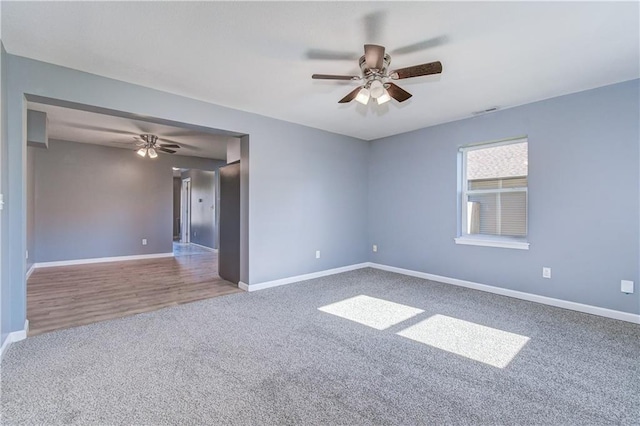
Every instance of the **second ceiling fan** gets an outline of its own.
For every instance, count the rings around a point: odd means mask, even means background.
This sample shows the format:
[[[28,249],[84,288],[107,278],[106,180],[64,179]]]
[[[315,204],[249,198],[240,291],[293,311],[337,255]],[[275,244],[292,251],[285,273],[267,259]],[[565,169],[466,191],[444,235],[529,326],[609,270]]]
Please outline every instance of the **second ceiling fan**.
[[[151,134],[141,134],[139,138],[141,140],[137,140],[136,144],[138,148],[136,152],[142,157],[148,156],[151,158],[155,158],[159,155],[157,153],[158,151],[170,154],[174,154],[176,152],[175,149],[180,148],[180,145],[173,143],[167,144],[161,143],[157,143],[159,139],[157,135]],[[174,149],[168,149],[173,147]]]
[[[363,83],[339,101],[339,103],[347,103],[354,100],[366,105],[370,98],[375,98],[378,104],[386,103],[392,98],[399,102],[404,102],[413,95],[396,85],[393,81],[408,78],[437,74],[442,73],[442,63],[437,61],[394,70],[388,69],[391,62],[391,56],[385,53],[385,46],[370,44],[364,44],[364,50],[365,54],[358,60],[361,71],[361,76],[313,74],[312,79],[341,80],[357,81]]]

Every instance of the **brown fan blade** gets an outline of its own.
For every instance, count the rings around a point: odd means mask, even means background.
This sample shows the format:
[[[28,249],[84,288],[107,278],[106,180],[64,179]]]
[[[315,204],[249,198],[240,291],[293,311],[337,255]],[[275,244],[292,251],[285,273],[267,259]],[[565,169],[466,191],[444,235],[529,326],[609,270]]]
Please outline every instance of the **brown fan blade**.
[[[176,144],[160,144],[160,147],[167,148],[180,148],[180,145]]]
[[[347,103],[351,101],[356,97],[358,93],[362,88],[363,87],[358,87],[352,91],[339,101],[338,103]]]
[[[317,74],[313,74],[311,79],[317,79],[338,80],[358,80],[361,78],[357,76],[333,75]]]
[[[403,102],[412,97],[412,95],[403,89],[393,83],[388,83],[387,91],[391,97],[398,101],[399,102]]]
[[[155,148],[159,151],[160,151],[172,154],[176,152],[176,151],[161,147],[160,147]]]
[[[382,46],[370,44],[364,44],[365,56],[365,60],[367,68],[372,69],[376,69],[381,70],[383,66],[383,62],[385,53],[385,48]]]
[[[396,70],[390,74],[391,78],[396,79],[400,79],[416,77],[428,75],[437,74],[442,72],[442,65],[440,61],[439,61],[413,66]]]

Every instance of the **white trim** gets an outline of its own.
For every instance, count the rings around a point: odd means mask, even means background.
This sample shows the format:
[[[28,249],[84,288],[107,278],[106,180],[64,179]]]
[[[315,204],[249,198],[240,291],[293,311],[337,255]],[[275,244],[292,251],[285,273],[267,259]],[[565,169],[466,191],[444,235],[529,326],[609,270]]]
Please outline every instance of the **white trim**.
[[[494,247],[516,249],[525,250],[529,250],[529,242],[515,241],[504,240],[494,239],[477,239],[466,237],[458,237],[454,238],[455,244],[470,245],[479,246]]]
[[[159,253],[140,255],[120,256],[82,259],[59,261],[43,262],[35,263],[33,268],[41,268],[63,266],[79,265],[84,264],[101,263],[134,260],[138,260],[169,257],[173,257],[175,255],[172,253]]]
[[[483,240],[475,238],[469,234],[469,217],[468,204],[470,195],[479,194],[496,194],[524,192],[526,197],[525,204],[525,232],[528,232],[528,216],[529,212],[528,187],[528,173],[527,176],[527,185],[523,187],[507,188],[503,188],[501,183],[500,188],[481,190],[473,190],[469,189],[469,181],[467,178],[467,154],[471,151],[515,144],[528,143],[528,136],[523,136],[514,138],[504,139],[499,141],[487,142],[460,147],[458,156],[459,160],[458,164],[459,168],[458,195],[460,196],[460,208],[458,209],[459,219],[459,235],[455,240],[456,244],[461,244],[494,247],[528,250],[530,245],[525,242],[509,242],[496,241],[486,242]],[[500,208],[501,197],[497,197],[498,204],[496,208],[497,232],[499,235],[502,223],[501,216],[501,206]]]
[[[240,282],[239,287],[244,290],[250,292],[269,288],[293,283],[341,273],[368,267],[371,265],[367,262],[364,263],[356,264],[322,271],[306,274],[270,281],[254,284],[247,285],[246,283]]]
[[[338,268],[250,285],[240,281],[238,285],[240,289],[250,292],[331,275],[368,267],[447,284],[455,285],[537,303],[614,319],[632,323],[640,324],[640,315],[574,302],[498,287],[447,277],[370,262],[366,262]]]
[[[4,355],[8,349],[11,345],[13,343],[26,339],[29,327],[29,321],[25,319],[24,329],[9,333],[7,336],[0,349],[0,363]]]
[[[194,245],[201,248],[214,252],[218,253],[218,250],[213,248],[202,245],[196,243],[190,242],[191,243],[186,243],[189,244]]]
[[[633,323],[640,324],[640,315],[589,305],[538,295],[463,280],[441,276],[400,268],[374,263],[369,263],[369,267],[438,282],[455,285],[524,300],[576,311]]]
[[[486,148],[489,144],[493,147],[509,145],[513,144],[522,143],[528,142],[528,135],[527,135],[497,140],[493,141],[489,141],[471,144],[463,146],[459,148],[459,152],[466,152]]]
[[[28,280],[31,275],[34,271],[36,269],[35,264],[32,264],[31,266],[26,273],[26,279]]]

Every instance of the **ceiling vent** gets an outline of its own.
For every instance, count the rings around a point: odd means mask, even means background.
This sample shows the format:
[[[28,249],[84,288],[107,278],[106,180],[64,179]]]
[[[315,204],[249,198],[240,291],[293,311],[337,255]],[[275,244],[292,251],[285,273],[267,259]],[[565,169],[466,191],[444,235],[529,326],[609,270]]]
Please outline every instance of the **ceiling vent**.
[[[500,108],[496,106],[495,107],[491,107],[484,110],[473,112],[472,115],[475,116],[491,113],[498,111]]]

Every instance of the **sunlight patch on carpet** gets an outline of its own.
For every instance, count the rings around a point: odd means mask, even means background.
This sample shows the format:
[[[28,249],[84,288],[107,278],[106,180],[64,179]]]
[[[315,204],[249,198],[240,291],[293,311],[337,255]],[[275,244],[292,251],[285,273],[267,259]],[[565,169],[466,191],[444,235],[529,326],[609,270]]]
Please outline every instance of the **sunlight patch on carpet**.
[[[424,312],[420,309],[389,301],[364,295],[360,295],[318,308],[318,310],[368,326],[378,330],[384,330],[392,326]]]
[[[437,348],[500,368],[505,368],[526,344],[529,340],[529,337],[516,334],[462,320],[442,315],[435,315],[431,317],[397,333],[399,335]]]

